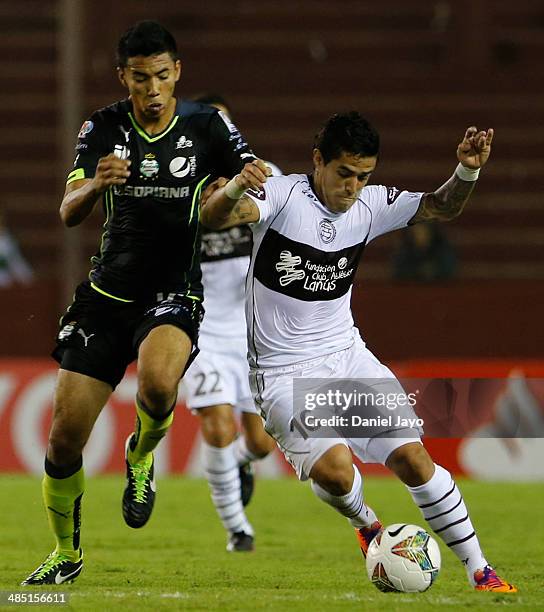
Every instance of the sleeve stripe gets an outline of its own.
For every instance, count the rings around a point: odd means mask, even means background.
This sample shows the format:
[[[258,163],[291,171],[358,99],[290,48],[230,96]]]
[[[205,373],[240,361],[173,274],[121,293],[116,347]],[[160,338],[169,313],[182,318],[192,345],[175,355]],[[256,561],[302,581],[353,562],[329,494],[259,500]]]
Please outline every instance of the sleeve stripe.
[[[70,173],[67,178],[66,184],[68,184],[74,181],[84,179],[85,177],[85,170],[82,168],[78,168]]]

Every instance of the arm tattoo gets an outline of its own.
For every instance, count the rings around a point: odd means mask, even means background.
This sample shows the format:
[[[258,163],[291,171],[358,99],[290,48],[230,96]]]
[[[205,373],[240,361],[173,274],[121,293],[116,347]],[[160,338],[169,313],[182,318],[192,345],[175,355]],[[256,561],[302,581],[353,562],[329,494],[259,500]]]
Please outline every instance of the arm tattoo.
[[[235,205],[232,211],[231,215],[236,218],[237,221],[244,221],[251,216],[252,212],[252,202],[247,196],[243,196]]]
[[[258,220],[259,216],[257,207],[249,197],[245,196],[235,202],[221,194],[218,200],[215,193],[212,193],[203,205],[200,218],[202,224],[211,229],[218,230],[253,222]]]
[[[426,193],[423,197],[418,211],[411,221],[412,224],[418,222],[434,220],[445,221],[453,219],[461,213],[467,201],[475,186],[476,181],[470,182],[464,181],[460,179],[454,174],[448,181],[432,193]]]

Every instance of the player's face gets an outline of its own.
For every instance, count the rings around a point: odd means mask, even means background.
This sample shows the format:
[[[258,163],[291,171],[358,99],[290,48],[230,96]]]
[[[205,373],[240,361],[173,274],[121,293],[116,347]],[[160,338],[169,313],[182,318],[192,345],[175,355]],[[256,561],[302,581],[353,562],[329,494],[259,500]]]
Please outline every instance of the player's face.
[[[175,84],[180,79],[181,65],[179,60],[174,61],[169,53],[165,53],[149,56],[135,56],[128,59],[126,67],[118,69],[119,78],[122,84],[127,87],[132,101],[135,114],[138,119],[145,122],[155,122],[171,112],[175,104],[174,93]]]
[[[345,152],[338,158],[332,160],[325,164],[320,151],[316,148],[313,153],[314,169],[314,183],[317,194],[324,205],[330,210],[337,213],[346,212],[356,201],[362,188],[366,185],[377,164],[377,157],[363,157]]]

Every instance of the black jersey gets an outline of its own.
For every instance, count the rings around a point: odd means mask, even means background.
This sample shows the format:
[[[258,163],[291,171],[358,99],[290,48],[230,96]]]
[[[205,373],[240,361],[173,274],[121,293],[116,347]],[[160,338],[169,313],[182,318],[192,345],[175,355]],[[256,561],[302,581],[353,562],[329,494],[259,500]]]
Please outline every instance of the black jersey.
[[[99,252],[93,258],[90,279],[95,289],[111,297],[127,301],[146,299],[157,294],[179,293],[198,299],[202,298],[200,263],[199,200],[201,191],[210,177],[224,176],[231,177],[240,172],[244,164],[256,158],[233,123],[223,114],[209,106],[191,102],[178,102],[172,122],[161,133],[150,135],[135,121],[130,100],[124,100],[96,112],[82,126],[76,147],[77,157],[67,182],[93,177],[99,158],[113,152],[120,158],[131,160],[130,176],[126,184],[109,188],[104,194],[103,202],[106,219]]]

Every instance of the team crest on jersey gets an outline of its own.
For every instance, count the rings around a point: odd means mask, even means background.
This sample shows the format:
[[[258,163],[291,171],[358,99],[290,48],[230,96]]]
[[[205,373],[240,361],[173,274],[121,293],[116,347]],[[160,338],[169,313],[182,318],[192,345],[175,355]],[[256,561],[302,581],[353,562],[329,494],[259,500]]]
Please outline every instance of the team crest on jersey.
[[[320,237],[323,242],[327,244],[331,243],[336,237],[336,229],[334,225],[331,221],[327,219],[323,219],[319,225],[319,229]]]
[[[154,178],[158,175],[159,169],[159,162],[155,159],[155,155],[151,153],[147,153],[142,160],[140,164],[140,173],[142,178]]]
[[[190,174],[191,178],[192,177],[196,176],[196,156],[192,156],[188,158],[184,157],[176,157],[172,159],[169,165],[169,169],[172,175],[177,178],[182,178]]]
[[[92,121],[88,120],[83,123],[78,134],[78,138],[85,138],[87,134],[89,134],[92,130],[94,126],[94,124]]]

